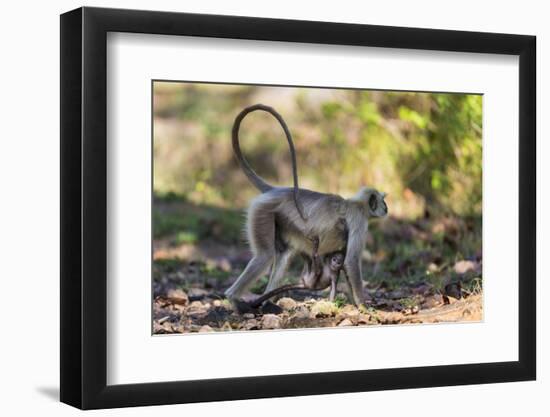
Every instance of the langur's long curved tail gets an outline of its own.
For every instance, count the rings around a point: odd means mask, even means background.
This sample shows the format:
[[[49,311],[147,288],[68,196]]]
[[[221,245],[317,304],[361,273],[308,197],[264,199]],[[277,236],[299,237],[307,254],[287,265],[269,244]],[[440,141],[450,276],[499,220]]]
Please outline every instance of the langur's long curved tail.
[[[255,187],[263,193],[275,188],[266,182],[255,173],[242,154],[239,141],[239,131],[242,120],[251,112],[259,110],[267,112],[274,116],[280,124],[286,136],[288,142],[291,155],[292,166],[294,185],[294,201],[297,209],[302,219],[307,220],[303,212],[303,208],[299,201],[299,191],[297,170],[296,155],[292,137],[287,125],[281,115],[271,107],[261,104],[255,104],[244,109],[238,114],[234,122],[232,130],[232,143],[234,152],[240,166],[245,174]]]

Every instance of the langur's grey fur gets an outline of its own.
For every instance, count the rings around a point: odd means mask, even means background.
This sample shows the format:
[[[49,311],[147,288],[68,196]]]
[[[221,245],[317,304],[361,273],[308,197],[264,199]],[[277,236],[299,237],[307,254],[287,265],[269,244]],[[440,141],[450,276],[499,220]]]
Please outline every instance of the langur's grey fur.
[[[323,193],[302,189],[297,193],[297,175],[294,188],[271,186],[257,176],[244,160],[237,143],[235,148],[235,126],[233,127],[233,141],[236,156],[241,166],[253,184],[263,192],[251,201],[247,214],[246,230],[253,257],[237,280],[225,293],[228,298],[234,301],[241,299],[244,292],[248,287],[271,267],[271,275],[265,293],[269,292],[279,287],[291,258],[297,254],[312,254],[314,241],[319,238],[318,255],[322,257],[328,254],[345,250],[344,267],[353,302],[358,306],[364,305],[361,271],[361,256],[365,243],[369,218],[386,216],[387,208],[384,198],[385,194],[370,188],[362,188],[353,198],[345,199],[337,195]],[[263,109],[268,106],[256,105]]]

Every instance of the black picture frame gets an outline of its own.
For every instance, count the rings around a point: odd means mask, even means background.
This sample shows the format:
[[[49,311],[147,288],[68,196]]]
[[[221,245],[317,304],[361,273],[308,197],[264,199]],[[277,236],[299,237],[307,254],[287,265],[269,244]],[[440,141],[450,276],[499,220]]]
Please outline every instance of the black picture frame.
[[[536,376],[536,115],[536,38],[532,36],[288,20],[83,7],[61,15],[61,297],[61,401],[83,409],[103,408],[336,393],[533,380]],[[106,334],[107,262],[107,183],[106,40],[108,32],[121,32],[277,41],[514,55],[519,56],[519,314],[519,361],[508,362],[266,376],[107,386],[106,382],[107,346]]]

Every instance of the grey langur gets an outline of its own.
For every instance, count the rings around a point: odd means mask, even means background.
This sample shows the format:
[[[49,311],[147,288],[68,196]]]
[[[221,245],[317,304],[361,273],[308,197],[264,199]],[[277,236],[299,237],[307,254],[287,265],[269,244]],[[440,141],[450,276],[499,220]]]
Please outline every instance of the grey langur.
[[[246,108],[236,117],[232,131],[232,145],[239,164],[251,182],[260,190],[261,194],[252,200],[247,211],[246,230],[249,243],[253,256],[242,273],[229,289],[225,290],[225,295],[236,304],[240,301],[245,290],[271,267],[271,274],[265,292],[267,293],[279,287],[291,259],[298,254],[311,254],[315,252],[322,258],[326,255],[338,252],[344,252],[344,268],[351,297],[355,305],[360,306],[364,304],[361,270],[361,256],[365,243],[369,217],[384,217],[388,211],[384,198],[386,194],[371,188],[363,187],[353,197],[345,199],[338,195],[322,193],[299,188],[295,152],[290,132],[283,119],[273,108],[261,104],[257,104]],[[238,134],[241,122],[246,115],[259,109],[272,114],[279,122],[285,132],[290,148],[294,181],[294,188],[273,186],[267,183],[256,174],[244,158],[240,149]],[[316,252],[314,246],[318,246]]]

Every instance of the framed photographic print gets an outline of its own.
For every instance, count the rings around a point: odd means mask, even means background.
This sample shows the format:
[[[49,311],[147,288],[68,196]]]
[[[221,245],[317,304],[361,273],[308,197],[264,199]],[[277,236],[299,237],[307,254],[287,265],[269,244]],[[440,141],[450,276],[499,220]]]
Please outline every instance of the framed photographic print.
[[[82,8],[61,15],[61,401],[85,409],[531,380],[536,376],[535,257],[536,240],[535,137],[535,36],[112,9]]]

